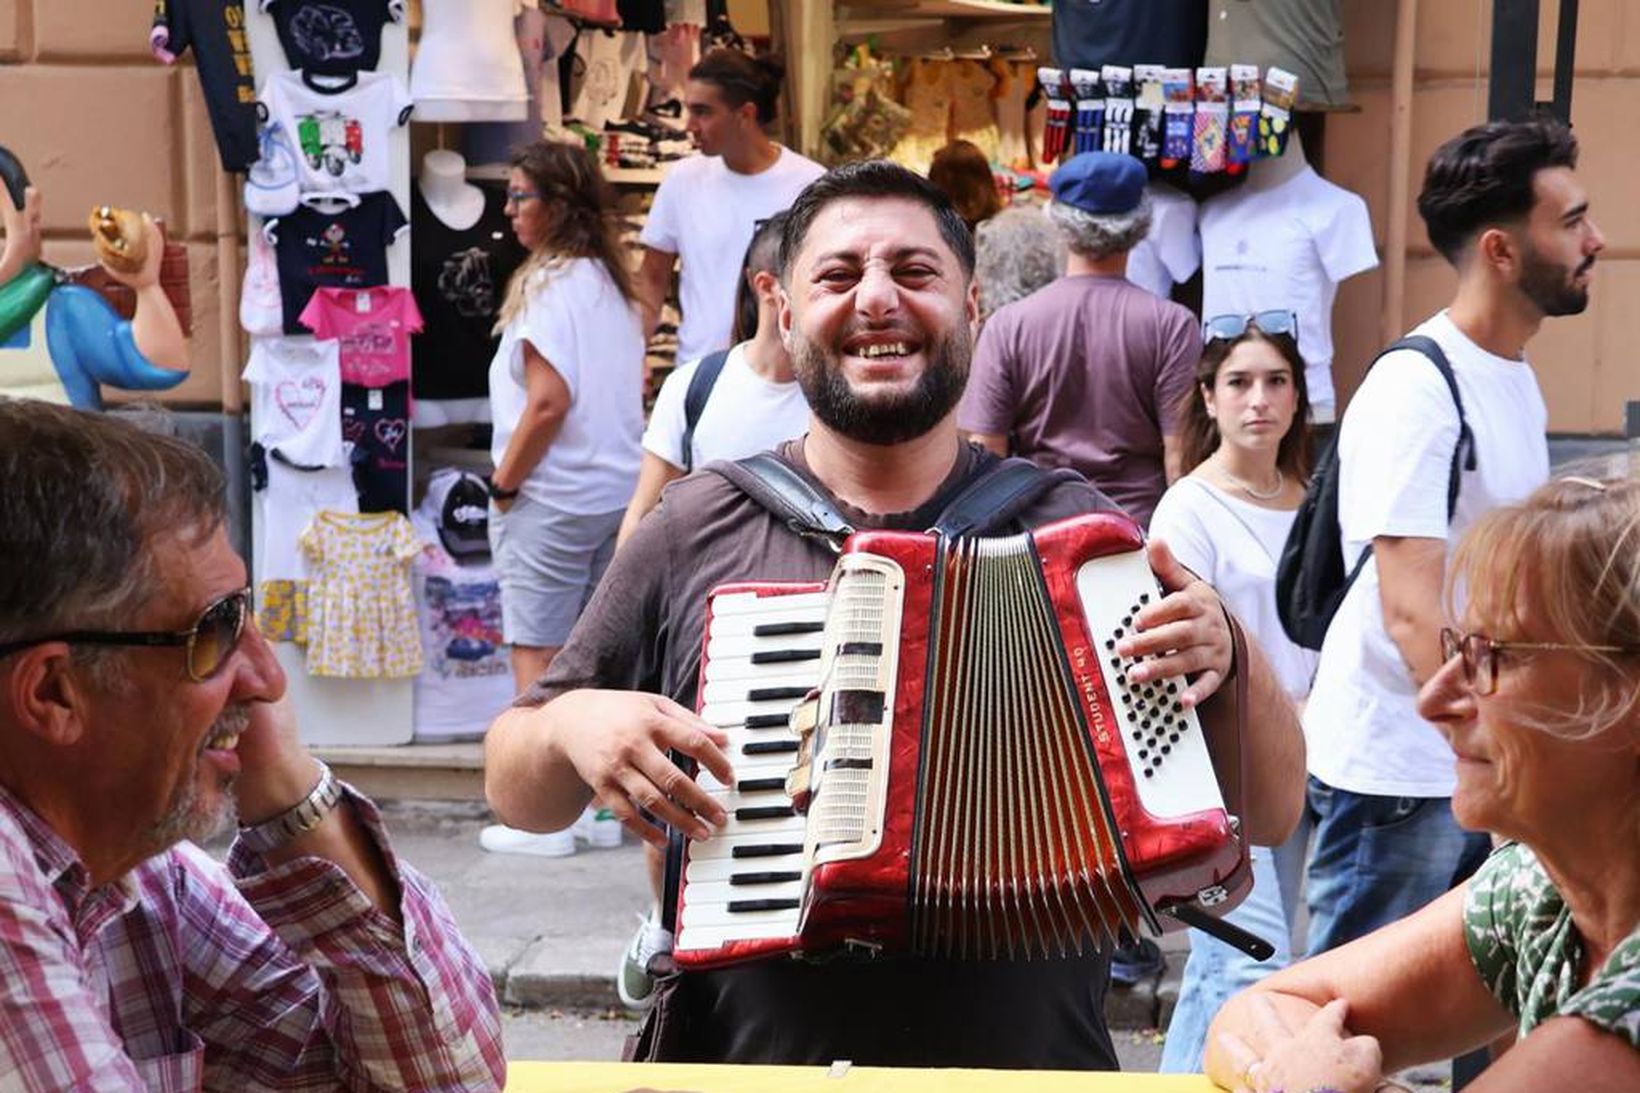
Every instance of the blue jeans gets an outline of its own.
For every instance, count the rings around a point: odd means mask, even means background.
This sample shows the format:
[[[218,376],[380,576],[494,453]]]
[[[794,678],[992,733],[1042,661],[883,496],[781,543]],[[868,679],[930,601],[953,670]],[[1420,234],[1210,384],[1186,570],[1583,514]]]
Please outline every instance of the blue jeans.
[[[1471,875],[1491,850],[1486,834],[1463,831],[1452,817],[1449,798],[1396,797],[1360,794],[1329,786],[1312,776],[1308,779],[1307,814],[1316,832],[1306,880],[1310,917],[1308,951],[1313,954],[1335,948],[1416,911]]]
[[[1298,829],[1281,848],[1253,847],[1251,853],[1254,883],[1251,893],[1226,919],[1273,944],[1276,953],[1266,961],[1257,962],[1241,951],[1198,930],[1189,930],[1190,951],[1182,978],[1178,999],[1168,1026],[1159,1069],[1161,1073],[1200,1073],[1207,1031],[1212,1018],[1230,996],[1290,963],[1292,959],[1291,933],[1299,906],[1302,875],[1309,831],[1302,819]]]

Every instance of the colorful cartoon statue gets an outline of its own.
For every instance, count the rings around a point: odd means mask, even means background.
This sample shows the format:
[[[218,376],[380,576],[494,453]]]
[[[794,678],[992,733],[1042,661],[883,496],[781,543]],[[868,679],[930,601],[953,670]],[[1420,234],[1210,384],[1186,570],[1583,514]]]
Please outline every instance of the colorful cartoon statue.
[[[39,398],[90,409],[101,408],[100,384],[128,390],[161,390],[177,386],[189,373],[188,343],[179,317],[159,281],[165,242],[157,224],[147,215],[104,206],[91,211],[92,240],[105,277],[135,293],[134,317],[127,322],[95,289],[70,282],[70,274],[41,262],[41,195],[29,182],[18,159],[0,146],[0,176],[7,194],[0,196],[0,217],[5,241],[0,253],[0,396]]]

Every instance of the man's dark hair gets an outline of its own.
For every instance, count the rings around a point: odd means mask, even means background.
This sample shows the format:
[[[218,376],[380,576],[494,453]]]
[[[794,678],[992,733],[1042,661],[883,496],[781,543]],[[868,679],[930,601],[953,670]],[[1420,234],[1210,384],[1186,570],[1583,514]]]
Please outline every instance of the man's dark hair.
[[[774,121],[785,68],[781,60],[773,55],[754,57],[736,49],[718,48],[708,52],[688,71],[688,79],[709,83],[715,86],[731,108],[737,109],[748,102],[755,103],[758,123],[766,126]]]
[[[162,533],[178,533],[191,540],[211,534],[226,517],[224,477],[209,457],[192,443],[160,432],[169,422],[158,413],[140,425],[126,415],[81,411],[39,401],[0,399],[0,559],[0,641],[19,640],[58,630],[130,626],[130,617],[157,594],[153,540]]]
[[[734,321],[730,344],[738,344],[753,337],[757,329],[759,314],[759,301],[751,280],[756,274],[764,272],[779,273],[779,257],[780,241],[787,215],[783,209],[757,224],[745,254],[736,293]]]
[[[785,280],[814,220],[827,205],[840,200],[859,198],[899,198],[922,204],[933,215],[945,242],[957,256],[966,277],[971,277],[975,267],[975,252],[973,238],[966,224],[946,194],[921,175],[889,161],[880,159],[855,162],[835,167],[806,187],[790,207],[782,238],[780,257],[781,278]]]
[[[1541,116],[1521,121],[1494,121],[1471,127],[1438,148],[1429,161],[1417,204],[1433,246],[1454,266],[1475,237],[1486,228],[1523,221],[1535,204],[1534,177],[1538,171],[1553,167],[1576,167],[1577,141],[1568,127],[1553,117]]]

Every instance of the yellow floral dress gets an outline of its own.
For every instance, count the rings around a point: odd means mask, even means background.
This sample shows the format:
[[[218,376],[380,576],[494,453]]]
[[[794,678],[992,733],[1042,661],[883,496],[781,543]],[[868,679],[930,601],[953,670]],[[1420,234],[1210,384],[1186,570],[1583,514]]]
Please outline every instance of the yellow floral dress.
[[[352,678],[402,678],[416,675],[424,665],[411,581],[411,561],[423,549],[408,520],[399,512],[357,513],[322,510],[299,537],[299,545],[309,563],[307,667],[310,675]]]

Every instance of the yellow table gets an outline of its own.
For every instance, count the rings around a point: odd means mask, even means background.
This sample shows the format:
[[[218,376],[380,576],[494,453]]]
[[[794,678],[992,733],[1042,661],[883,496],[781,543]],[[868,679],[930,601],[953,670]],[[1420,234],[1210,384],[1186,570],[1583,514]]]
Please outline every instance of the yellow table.
[[[1202,1076],[1071,1072],[853,1067],[833,1078],[825,1067],[662,1064],[628,1064],[604,1062],[516,1062],[509,1063],[507,1093],[620,1093],[636,1089],[714,1093],[936,1093],[989,1093],[995,1091],[1042,1093],[1111,1093],[1133,1090],[1143,1093],[1214,1093],[1218,1088]]]

